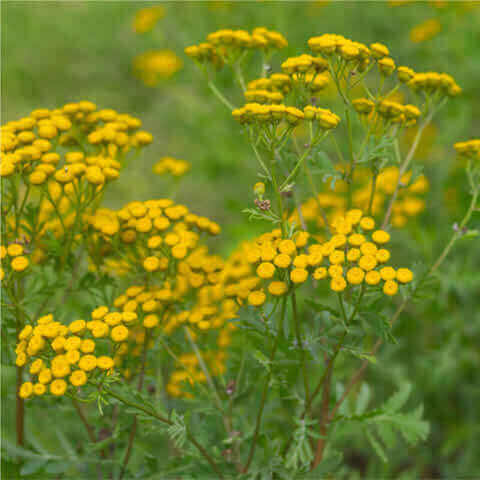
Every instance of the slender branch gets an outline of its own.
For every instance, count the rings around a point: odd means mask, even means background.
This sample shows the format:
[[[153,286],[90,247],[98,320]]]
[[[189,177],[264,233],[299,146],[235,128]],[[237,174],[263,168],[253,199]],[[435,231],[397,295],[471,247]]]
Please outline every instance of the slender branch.
[[[270,356],[270,368],[266,379],[261,399],[260,408],[258,412],[255,429],[247,462],[243,469],[243,473],[247,473],[253,458],[256,446],[262,418],[272,374],[272,364],[275,357],[281,334],[280,335],[281,330],[280,326],[284,319],[286,308],[286,296],[283,299],[281,314],[279,318],[279,326],[272,350]]]
[[[303,346],[301,335],[301,329],[297,309],[296,294],[294,290],[292,293],[291,299],[295,328],[297,343],[301,351],[301,360],[305,393],[305,396],[307,403],[309,398],[309,388],[305,354],[305,350]]]
[[[89,438],[92,443],[96,443],[97,440],[95,435],[94,430],[90,423],[89,423],[83,410],[81,406],[76,399],[72,397],[72,402],[87,432]]]
[[[133,447],[133,443],[136,435],[138,421],[136,414],[131,429],[127,446],[119,477],[119,480],[123,480],[122,479],[126,471],[127,466],[130,459]],[[148,332],[145,337],[144,342],[141,364],[140,372],[137,387],[137,391],[140,393],[143,387],[145,368],[147,353],[149,338]]]
[[[406,171],[417,149],[422,136],[424,130],[431,121],[434,113],[434,111],[432,111],[425,120],[419,128],[412,144],[408,153],[400,167],[397,181],[394,192],[391,197],[389,202],[382,226],[382,230],[386,227],[389,221],[392,212],[393,206],[396,200],[400,186],[401,182],[401,178]]]
[[[235,108],[218,89],[214,84],[212,81],[208,81],[208,85],[210,89],[219,100],[231,111],[235,109]]]

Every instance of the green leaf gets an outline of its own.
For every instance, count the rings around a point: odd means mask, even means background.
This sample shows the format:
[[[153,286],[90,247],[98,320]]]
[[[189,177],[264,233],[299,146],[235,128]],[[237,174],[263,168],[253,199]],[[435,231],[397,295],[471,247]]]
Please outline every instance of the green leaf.
[[[404,383],[400,389],[385,402],[384,406],[385,410],[392,412],[398,412],[405,404],[409,397],[412,390],[412,385],[408,383]]]
[[[375,451],[376,453],[384,463],[388,463],[388,459],[387,457],[384,449],[380,443],[368,429],[365,432],[367,438],[369,442]]]

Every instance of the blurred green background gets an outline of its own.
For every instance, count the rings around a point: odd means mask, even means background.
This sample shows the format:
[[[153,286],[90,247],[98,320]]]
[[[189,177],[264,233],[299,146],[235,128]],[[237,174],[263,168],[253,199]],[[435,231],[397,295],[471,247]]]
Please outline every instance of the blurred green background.
[[[256,179],[256,168],[250,148],[227,111],[213,98],[195,65],[183,53],[184,47],[202,41],[209,32],[225,27],[250,29],[261,25],[284,32],[290,46],[274,58],[274,68],[287,56],[307,51],[308,37],[326,32],[338,33],[365,43],[380,41],[388,45],[397,64],[407,64],[418,70],[438,70],[452,73],[465,91],[463,98],[451,107],[452,116],[443,115],[437,145],[450,149],[453,142],[477,132],[480,107],[473,101],[480,74],[479,39],[480,11],[474,8],[435,8],[429,3],[413,3],[392,9],[387,2],[163,2],[166,13],[151,32],[139,35],[134,33],[132,25],[135,14],[140,8],[157,4],[153,2],[74,2],[2,2],[2,123],[26,115],[34,108],[54,108],[67,102],[87,99],[96,102],[100,108],[112,108],[135,115],[142,119],[145,129],[153,133],[155,141],[111,190],[107,201],[110,206],[118,206],[127,201],[162,197],[169,192],[168,184],[150,174],[152,165],[164,154],[191,161],[193,169],[181,185],[179,199],[194,207],[198,213],[211,216],[221,223],[232,242],[223,243],[228,250],[241,237],[251,235],[254,226],[245,222],[241,210],[252,203],[251,186]],[[132,74],[132,63],[135,56],[148,49],[172,49],[184,62],[184,68],[170,79],[162,82],[155,88],[148,87]],[[428,42],[413,44],[409,39],[410,28],[433,16],[440,17],[444,31]],[[220,83],[238,106],[242,100],[230,76],[221,76]]]
[[[183,53],[184,47],[202,41],[208,33],[220,28],[253,28],[260,25],[283,32],[290,46],[274,58],[274,69],[284,57],[307,51],[307,38],[324,33],[337,33],[367,44],[377,41],[387,44],[397,65],[406,64],[418,71],[437,70],[452,74],[465,92],[441,114],[431,134],[435,146],[425,150],[423,157],[433,188],[427,199],[427,212],[421,217],[422,229],[414,229],[402,238],[405,258],[433,257],[450,233],[452,224],[464,207],[467,194],[464,178],[454,168],[453,142],[480,135],[480,2],[410,2],[394,8],[387,2],[161,2],[167,12],[151,33],[134,34],[131,23],[138,9],[156,4],[151,2],[25,2],[3,1],[2,6],[2,123],[27,115],[33,108],[54,108],[70,101],[91,100],[100,106],[138,116],[155,140],[110,190],[106,202],[114,208],[126,202],[168,196],[169,183],[151,174],[152,165],[165,154],[190,161],[193,167],[181,185],[177,198],[197,213],[211,217],[224,227],[219,249],[227,253],[242,239],[251,237],[263,226],[249,222],[241,211],[253,203],[251,187],[256,180],[256,166],[247,142],[227,110],[213,98],[196,67]],[[431,422],[432,432],[427,442],[413,452],[399,452],[398,464],[387,473],[398,479],[401,472],[409,472],[409,478],[480,478],[480,356],[478,347],[480,316],[477,297],[480,291],[480,248],[469,245],[459,247],[440,282],[436,301],[408,310],[397,333],[402,342],[390,348],[381,365],[367,378],[378,394],[394,378],[409,378],[414,385],[416,400],[424,402],[426,418]],[[132,73],[133,58],[148,49],[172,49],[185,63],[177,74],[153,88],[143,85]],[[441,23],[441,32],[429,41],[413,44],[409,35],[412,28],[433,17]],[[242,99],[230,76],[221,74],[217,83],[238,106]],[[445,190],[453,186],[457,196],[445,199]],[[362,463],[353,458],[352,463],[362,473]],[[382,476],[379,468],[369,474]]]

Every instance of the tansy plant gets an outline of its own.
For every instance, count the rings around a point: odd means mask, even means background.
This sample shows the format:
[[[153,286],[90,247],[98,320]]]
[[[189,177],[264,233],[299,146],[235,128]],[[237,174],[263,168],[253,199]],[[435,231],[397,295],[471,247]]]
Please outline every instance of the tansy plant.
[[[468,223],[477,205],[480,186],[480,140],[455,143],[472,197],[470,206],[435,262],[421,269],[415,259],[405,259],[396,241],[401,229],[418,222],[426,203],[430,183],[416,163],[416,152],[424,131],[446,103],[462,92],[448,73],[418,72],[407,66],[397,67],[386,46],[377,42],[368,46],[331,33],[308,39],[309,52],[282,60],[274,72],[276,53],[288,45],[284,35],[261,27],[252,31],[223,29],[208,35],[206,42],[184,49],[205,75],[209,89],[230,112],[232,133],[243,132],[259,170],[251,205],[244,212],[264,227],[264,234],[241,243],[226,259],[216,253],[212,238],[221,234],[220,225],[168,197],[129,202],[115,210],[102,205],[105,190],[153,139],[136,118],[83,101],[52,110],[41,109],[2,127],[2,245],[3,341],[17,376],[16,405],[17,457],[32,471],[54,471],[69,477],[148,478],[186,475],[201,478],[304,478],[310,472],[316,478],[345,473],[342,455],[349,443],[364,438],[384,463],[402,437],[411,446],[426,438],[430,429],[419,407],[412,411],[404,409],[411,388],[406,385],[384,403],[371,398],[376,389],[363,381],[367,366],[378,362],[377,353],[383,344],[397,342],[392,329],[411,300],[418,300],[460,237],[469,236]],[[77,417],[88,439],[68,460],[51,456],[33,465],[28,458],[30,441],[24,419],[37,408],[56,408],[61,401],[63,413]],[[180,177],[191,167],[187,162],[164,156],[153,168],[154,174]],[[217,70],[230,69],[241,91],[231,100],[214,83]],[[137,20],[136,31],[148,31],[163,11],[147,9]],[[261,66],[258,78],[248,78],[257,59]],[[157,459],[158,450],[169,452]]]

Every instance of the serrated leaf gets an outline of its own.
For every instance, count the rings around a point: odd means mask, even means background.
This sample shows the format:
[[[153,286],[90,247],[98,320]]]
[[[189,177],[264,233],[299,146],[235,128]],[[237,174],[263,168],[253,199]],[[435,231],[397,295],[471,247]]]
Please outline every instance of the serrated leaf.
[[[412,390],[412,385],[408,383],[404,383],[400,389],[385,402],[384,407],[386,411],[393,412],[398,412],[405,404],[409,397]]]
[[[380,443],[373,435],[369,430],[366,430],[366,436],[369,442],[378,456],[384,463],[388,463],[388,459],[386,455],[386,453],[384,449]]]

